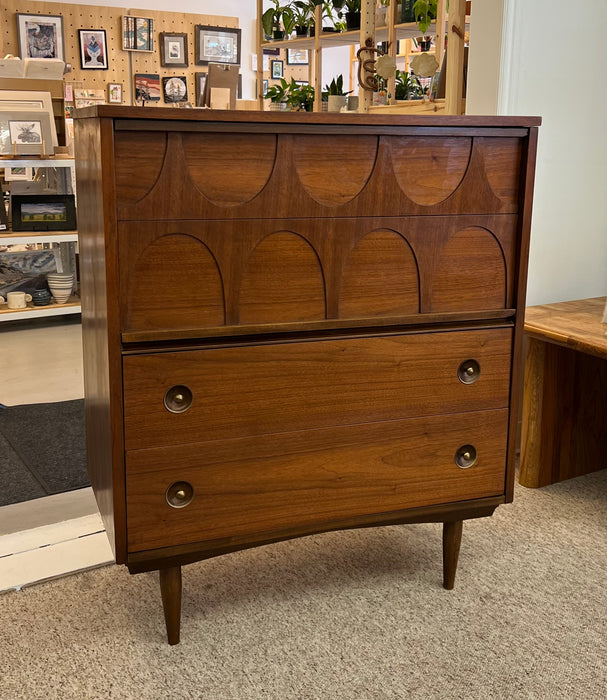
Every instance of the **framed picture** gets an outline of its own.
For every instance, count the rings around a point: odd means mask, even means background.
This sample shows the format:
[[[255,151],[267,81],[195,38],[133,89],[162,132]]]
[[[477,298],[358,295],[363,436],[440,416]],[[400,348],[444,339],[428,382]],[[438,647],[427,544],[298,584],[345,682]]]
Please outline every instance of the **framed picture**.
[[[287,65],[309,65],[309,54],[308,50],[300,49],[295,49],[287,48]]]
[[[31,194],[27,195],[11,195],[12,227],[14,231],[41,231],[64,230],[76,230],[75,195],[60,195]]]
[[[33,15],[17,13],[19,49],[21,58],[47,58],[64,60],[63,20],[62,16],[46,15]]]
[[[280,54],[280,48],[263,48],[263,54],[279,56]]]
[[[264,79],[262,84],[263,96],[264,97],[265,97],[269,88],[269,81],[266,79]]]
[[[39,91],[5,90],[0,90],[0,111],[25,111],[40,110],[46,112],[49,117],[49,122],[53,147],[58,145],[55,120],[51,96],[50,92]]]
[[[241,30],[236,28],[229,28],[201,25],[195,25],[195,64],[200,65],[206,65],[210,62],[217,63],[240,64]]]
[[[53,141],[51,127],[51,119],[48,113],[42,110],[0,110],[0,154],[5,155],[37,155],[53,152]]]
[[[4,167],[4,180],[8,182],[9,181],[31,181],[33,176],[33,168],[29,167]]]
[[[89,69],[108,70],[108,65],[106,35],[105,30],[99,29],[79,29],[79,36],[80,58],[82,69]]]
[[[271,75],[272,79],[276,79],[284,77],[284,62],[281,60],[271,60]]]
[[[123,87],[122,83],[108,83],[107,88],[107,97],[108,103],[113,104],[121,104],[123,100]]]
[[[123,50],[151,52],[153,49],[153,19],[125,15],[123,18]]]
[[[205,82],[206,82],[207,74],[206,72],[195,72],[195,104],[199,107],[204,106],[203,102]]]
[[[135,100],[144,102],[155,101],[160,101],[161,94],[160,83],[160,76],[157,74],[135,74]]]
[[[187,102],[187,81],[185,76],[172,76],[170,77],[163,77],[162,81],[164,101],[167,103]]]
[[[161,32],[159,35],[161,63],[162,67],[188,67],[188,53],[187,34],[183,33],[171,33]]]

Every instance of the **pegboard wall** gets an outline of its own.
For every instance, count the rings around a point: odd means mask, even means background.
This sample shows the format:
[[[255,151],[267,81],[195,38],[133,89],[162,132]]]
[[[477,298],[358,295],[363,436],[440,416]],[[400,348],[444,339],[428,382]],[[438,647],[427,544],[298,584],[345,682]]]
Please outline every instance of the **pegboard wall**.
[[[106,90],[108,83],[121,83],[123,87],[123,103],[132,104],[134,74],[139,73],[156,73],[163,77],[186,75],[188,85],[188,99],[193,103],[195,99],[194,73],[207,71],[207,66],[195,65],[195,24],[234,28],[238,28],[238,18],[213,15],[203,15],[110,7],[34,1],[30,0],[2,0],[0,7],[0,57],[8,54],[19,55],[17,20],[16,14],[59,15],[63,17],[64,50],[66,62],[72,64],[72,71],[64,76],[65,81],[90,90]],[[108,54],[108,70],[81,70],[78,29],[105,29]],[[154,52],[122,51],[122,18],[125,14],[154,19]],[[187,33],[188,43],[188,68],[162,67],[160,61],[159,32]]]

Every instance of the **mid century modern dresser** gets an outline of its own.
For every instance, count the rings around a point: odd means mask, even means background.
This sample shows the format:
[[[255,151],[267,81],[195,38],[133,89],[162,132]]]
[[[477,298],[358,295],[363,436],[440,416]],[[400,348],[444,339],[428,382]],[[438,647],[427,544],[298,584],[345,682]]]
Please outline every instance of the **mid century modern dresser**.
[[[527,256],[538,118],[347,115],[209,111],[101,106],[76,113],[76,127],[88,459],[90,477],[116,558],[133,573],[158,569],[169,642],[179,642],[182,565],[231,551],[328,530],[411,522],[443,522],[444,587],[453,588],[463,520],[487,515],[512,498]]]

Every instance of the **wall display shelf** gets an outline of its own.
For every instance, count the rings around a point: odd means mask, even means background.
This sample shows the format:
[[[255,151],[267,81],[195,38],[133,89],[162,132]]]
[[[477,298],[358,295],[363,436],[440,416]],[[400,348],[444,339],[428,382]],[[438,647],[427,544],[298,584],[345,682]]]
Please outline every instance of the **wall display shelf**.
[[[418,522],[443,523],[443,586],[453,588],[463,520],[491,515],[498,505],[512,501],[521,373],[525,288],[538,118],[416,116],[179,110],[103,106],[84,110],[75,118],[80,216],[85,402],[89,475],[116,559],[133,573],[158,570],[169,643],[180,641],[181,566],[229,552],[329,530]]]
[[[60,231],[15,231],[9,230],[0,232],[0,246],[21,246],[28,243],[39,244],[49,244],[60,249],[62,259],[67,260],[73,259],[78,242],[78,230]],[[5,304],[0,305],[0,322],[31,319],[48,316],[57,316],[74,314],[81,312],[80,299],[74,295],[67,303],[63,304],[52,303],[44,306],[36,306],[30,301],[25,309],[8,309]],[[47,158],[0,158],[0,175],[4,168],[17,167],[26,167],[36,169],[50,168],[71,169],[70,181],[74,191],[75,176],[74,172],[75,164],[75,158],[59,157]],[[27,256],[27,250],[22,253]],[[4,201],[0,205],[4,207]]]

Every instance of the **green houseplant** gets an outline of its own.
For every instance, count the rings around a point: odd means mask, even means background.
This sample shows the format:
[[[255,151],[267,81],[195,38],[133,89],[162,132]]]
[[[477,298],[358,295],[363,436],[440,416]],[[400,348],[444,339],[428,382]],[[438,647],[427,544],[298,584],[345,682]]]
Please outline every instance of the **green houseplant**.
[[[311,23],[311,18],[313,14],[315,5],[308,0],[296,0],[291,5],[291,9],[293,17],[295,31],[297,36],[307,36],[309,27]]]
[[[339,17],[345,17],[346,29],[351,30],[360,28],[361,18],[361,0],[333,0],[333,7],[337,12]]]
[[[432,20],[437,18],[437,0],[416,0],[413,6],[413,11],[421,33],[425,35],[430,25]]]
[[[418,80],[405,71],[404,72],[397,69],[395,76],[395,98],[398,100],[407,100],[419,98],[423,96],[423,89]]]
[[[345,92],[343,88],[343,75],[340,74],[337,78],[333,78],[330,84],[326,86],[322,94],[322,100],[328,102],[328,112],[338,112],[346,105],[346,98],[352,91]]]
[[[285,78],[281,78],[278,84],[272,85],[267,91],[265,97],[270,99],[271,103],[275,105],[274,109],[284,109],[288,108],[292,111],[312,111],[314,99],[314,88],[309,85],[298,85],[293,77],[289,83]]]
[[[280,0],[271,0],[274,6],[266,10],[263,14],[261,20],[263,29],[266,36],[279,40],[284,39],[286,33],[287,37],[293,30],[294,24],[294,19],[293,12],[290,5],[280,5]]]

